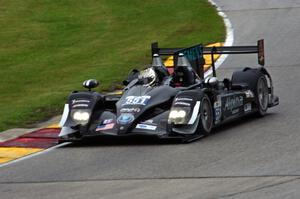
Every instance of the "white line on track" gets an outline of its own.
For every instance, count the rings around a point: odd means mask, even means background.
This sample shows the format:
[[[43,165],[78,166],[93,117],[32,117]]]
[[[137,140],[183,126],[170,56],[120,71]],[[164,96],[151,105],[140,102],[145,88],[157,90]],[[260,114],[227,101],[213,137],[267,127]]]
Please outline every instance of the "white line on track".
[[[218,15],[222,17],[226,28],[226,39],[224,45],[225,46],[232,46],[234,41],[234,30],[230,21],[228,17],[227,16],[217,4],[212,0],[207,0],[214,6],[215,6],[218,12]],[[228,56],[228,54],[222,54],[219,58],[215,63],[215,65],[216,69],[220,67],[221,65],[225,60]],[[205,78],[211,74],[212,74],[212,69],[210,68],[209,70],[205,72],[204,76]]]
[[[3,164],[0,164],[0,168],[3,167],[8,166],[10,165],[18,162],[24,160],[40,155],[48,152],[52,150],[60,147],[65,146],[71,143],[69,142],[64,142],[66,143],[62,143],[49,148],[41,151],[39,152],[38,152],[25,156],[11,161]]]

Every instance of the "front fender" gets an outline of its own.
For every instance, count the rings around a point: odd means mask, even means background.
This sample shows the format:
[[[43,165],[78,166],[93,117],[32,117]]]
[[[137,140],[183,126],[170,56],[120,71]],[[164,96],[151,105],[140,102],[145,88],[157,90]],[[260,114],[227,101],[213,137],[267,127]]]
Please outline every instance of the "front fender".
[[[170,121],[170,114],[169,116],[169,122],[172,128],[172,131],[177,133],[184,134],[191,134],[195,133],[198,124],[199,112],[201,105],[201,101],[204,95],[204,93],[200,88],[196,88],[198,89],[192,90],[183,91],[176,95],[176,96],[173,101],[170,113],[171,113],[172,110],[178,110],[182,109],[186,111],[187,111],[184,121],[182,124],[177,124],[171,122],[173,121]]]
[[[96,92],[85,91],[81,91],[79,92],[75,91],[69,96],[67,104],[65,106],[63,115],[60,124],[61,127],[67,127],[71,128],[75,130],[80,130],[88,129],[90,122],[96,117],[95,114],[95,110],[99,110],[104,107],[104,96]],[[72,117],[71,117],[74,111],[76,111],[77,110],[82,110],[86,111],[90,113],[90,115],[89,119],[86,124],[82,125],[83,124],[78,124],[78,122],[74,121]]]

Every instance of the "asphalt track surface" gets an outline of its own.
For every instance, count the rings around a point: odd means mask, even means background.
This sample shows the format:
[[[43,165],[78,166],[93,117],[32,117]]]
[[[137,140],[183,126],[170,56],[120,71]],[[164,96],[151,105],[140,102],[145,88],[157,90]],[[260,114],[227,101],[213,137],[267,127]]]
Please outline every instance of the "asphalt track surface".
[[[280,98],[280,106],[270,109],[267,116],[259,119],[253,118],[246,118],[215,130],[214,134],[206,138],[190,144],[169,144],[143,140],[131,141],[111,141],[81,145],[66,146],[41,155],[0,168],[0,188],[1,198],[109,198],[262,198],[300,198],[300,192],[300,85],[300,22],[300,0],[250,0],[246,1],[224,0],[215,1],[227,14],[233,25],[235,36],[235,45],[244,45],[252,44],[261,38],[265,39],[267,68],[273,77],[276,93]],[[239,67],[256,65],[256,55],[233,55],[228,58],[218,71],[219,77],[230,77],[232,71]]]

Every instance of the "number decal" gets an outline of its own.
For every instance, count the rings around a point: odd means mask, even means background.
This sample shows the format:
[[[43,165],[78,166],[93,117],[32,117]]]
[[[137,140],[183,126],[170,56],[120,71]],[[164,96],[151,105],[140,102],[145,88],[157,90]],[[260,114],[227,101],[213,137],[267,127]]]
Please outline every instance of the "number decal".
[[[126,99],[125,103],[122,105],[146,105],[150,99],[152,97],[150,96],[127,96]]]

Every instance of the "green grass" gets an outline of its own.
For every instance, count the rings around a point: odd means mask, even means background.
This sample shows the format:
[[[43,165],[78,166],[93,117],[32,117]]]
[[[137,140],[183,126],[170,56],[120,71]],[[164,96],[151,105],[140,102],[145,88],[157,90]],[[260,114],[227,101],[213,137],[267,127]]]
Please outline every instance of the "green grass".
[[[171,47],[192,45],[199,42],[206,43],[224,40],[225,30],[222,20],[217,14],[214,8],[205,0],[190,0],[186,1],[178,0],[147,0],[143,1],[137,0],[0,0],[0,130],[16,127],[22,127],[62,112],[63,105],[72,89],[81,89],[81,82],[88,78],[95,78],[101,81],[101,89],[109,89],[113,83],[120,82],[125,78],[131,68],[136,67],[142,67],[150,62],[150,43],[157,40],[161,46]]]

